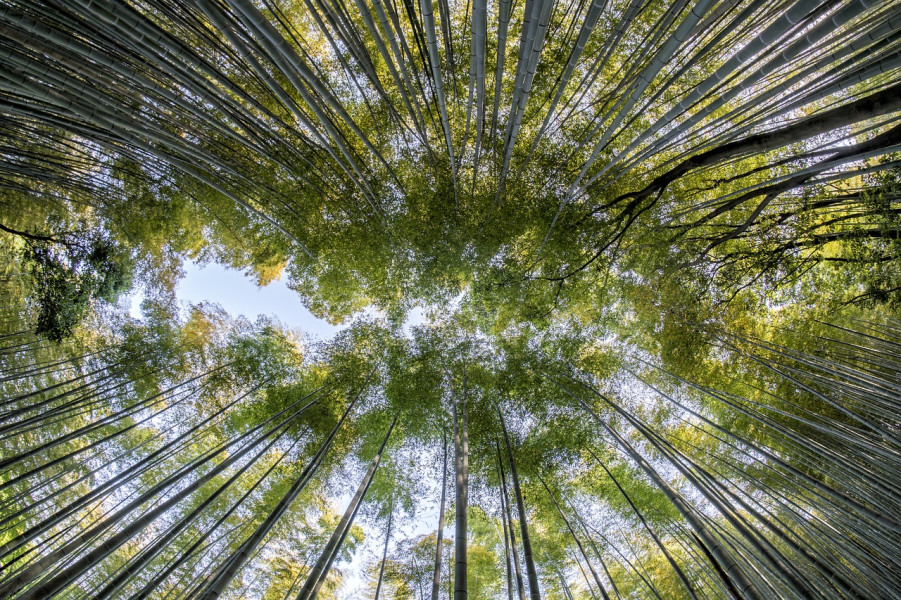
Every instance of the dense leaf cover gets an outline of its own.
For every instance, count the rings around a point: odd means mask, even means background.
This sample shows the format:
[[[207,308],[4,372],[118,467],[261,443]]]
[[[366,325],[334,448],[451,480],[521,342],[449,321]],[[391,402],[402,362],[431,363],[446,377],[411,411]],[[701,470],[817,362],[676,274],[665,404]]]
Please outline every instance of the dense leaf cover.
[[[0,3],[0,466],[0,598],[293,598],[498,599],[891,599],[901,597],[901,8],[894,0],[470,0],[6,0]],[[238,268],[261,286],[282,278],[315,315],[346,327],[329,340],[318,340],[266,317],[253,322],[209,304],[181,307],[174,292],[186,260]],[[143,298],[138,319],[118,299],[130,290]]]

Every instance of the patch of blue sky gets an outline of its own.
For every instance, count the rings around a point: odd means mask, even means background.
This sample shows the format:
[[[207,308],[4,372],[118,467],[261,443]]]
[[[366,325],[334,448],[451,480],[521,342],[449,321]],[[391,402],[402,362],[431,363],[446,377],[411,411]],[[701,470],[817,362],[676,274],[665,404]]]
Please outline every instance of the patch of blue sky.
[[[178,300],[184,304],[215,303],[232,315],[243,315],[253,322],[261,315],[272,316],[289,328],[298,329],[311,336],[323,339],[331,336],[342,328],[316,317],[305,308],[296,292],[279,280],[262,287],[257,286],[252,280],[242,273],[215,263],[202,265],[186,260],[183,266],[184,275],[177,284],[176,293]],[[139,290],[131,299],[130,314],[139,319],[142,295]]]
[[[288,287],[284,281],[278,280],[261,287],[241,272],[215,263],[200,265],[191,261],[185,261],[183,265],[184,275],[179,281],[176,290],[176,297],[183,304],[215,303],[234,316],[242,315],[254,322],[260,314],[273,317],[289,328],[297,329],[314,338],[327,339],[351,323],[352,319],[341,325],[332,325],[325,320],[314,316],[302,303],[297,293]],[[423,323],[426,319],[425,311],[417,306],[410,312],[402,330],[409,336],[411,327]],[[140,305],[143,298],[141,291],[137,290],[131,297],[130,314],[137,319],[141,316]],[[364,313],[381,316],[379,311],[367,308]]]

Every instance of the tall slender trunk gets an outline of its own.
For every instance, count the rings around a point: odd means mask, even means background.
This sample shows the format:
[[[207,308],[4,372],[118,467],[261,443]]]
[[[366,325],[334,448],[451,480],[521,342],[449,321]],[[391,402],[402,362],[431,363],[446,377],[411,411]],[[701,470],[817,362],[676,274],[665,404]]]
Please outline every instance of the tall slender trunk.
[[[641,200],[657,194],[674,181],[692,170],[721,163],[732,158],[752,153],[761,154],[801,140],[862,121],[894,112],[901,108],[901,84],[897,84],[846,104],[800,120],[778,129],[754,135],[738,140],[726,143],[685,160],[653,180],[642,190],[624,195],[620,198],[633,198]]]
[[[709,472],[689,457],[675,449],[668,441],[650,428],[640,419],[629,412],[624,410],[611,400],[592,389],[595,394],[609,405],[639,431],[650,444],[664,455],[720,513],[726,520],[755,550],[755,556],[763,558],[782,577],[782,581],[792,589],[800,598],[810,598],[819,594],[795,565],[790,561],[765,537],[749,524],[748,519],[740,514],[729,501],[727,496],[731,498],[746,510],[753,509],[727,488],[715,480]],[[766,526],[772,525],[764,518],[757,519]],[[784,532],[774,527],[776,535],[784,536]],[[792,544],[790,537],[783,540]],[[854,597],[853,590],[849,590]]]
[[[593,565],[590,561],[580,540],[554,495],[543,479],[539,475],[539,479],[547,492],[557,510],[559,515],[570,532],[580,552],[585,560],[592,575],[595,583],[605,600],[610,600],[605,588]]]
[[[0,520],[0,530],[6,530],[9,526],[14,524],[16,519],[31,512],[34,512],[44,504],[51,503],[56,498],[61,496],[65,497],[66,492],[78,489],[80,485],[90,480],[93,481],[95,471],[92,470],[82,475],[77,479],[66,482],[63,486],[38,499],[32,500],[31,490],[22,491],[0,502],[0,514],[6,513]],[[96,471],[108,468],[112,465],[124,464],[129,457],[138,453],[162,437],[168,429],[158,431],[138,444],[121,453],[113,455],[102,462],[98,467]],[[45,480],[42,484],[50,484],[68,475],[71,471],[67,469],[60,472]],[[54,502],[53,506],[58,506],[62,501]],[[18,524],[23,524],[27,519],[22,519]],[[25,498],[29,504],[23,506]],[[21,506],[8,513],[6,511]]]
[[[28,403],[26,406],[15,408],[0,414],[0,422],[4,422],[12,416],[34,410],[39,407],[76,394],[86,389],[96,388],[97,384],[118,376],[124,371],[118,368],[120,363],[105,365],[96,369],[47,386],[0,401],[0,407],[17,404],[34,397],[43,395],[58,388],[63,388],[65,390],[42,400]],[[0,383],[5,381],[9,378],[0,378]],[[67,387],[77,382],[82,382],[72,387]],[[89,379],[95,375],[100,375],[95,379]],[[25,373],[26,376],[32,373]]]
[[[567,600],[575,600],[570,589],[568,584],[562,572],[557,569],[557,574],[561,585],[561,589],[563,592]]]
[[[101,590],[92,592],[92,599],[97,600],[104,600],[112,595],[133,575],[137,573],[146,565],[167,548],[169,544],[223,493],[227,489],[233,484],[253,465],[273,447],[288,431],[284,428],[262,449],[252,458],[187,515],[182,518],[153,544],[153,547],[146,549],[127,563],[118,575],[111,580]],[[277,462],[281,462],[282,458],[298,443],[299,437],[287,451],[280,456]],[[254,483],[255,488],[260,480]],[[271,473],[271,468],[266,473]]]
[[[295,417],[317,400],[313,400],[281,422],[221,462],[208,472],[166,500],[128,524],[119,532],[77,560],[49,579],[30,588],[18,597],[21,600],[37,600],[52,597],[144,529],[160,516],[211,480],[273,434],[288,427]],[[52,563],[43,559],[25,570],[27,577],[23,574],[17,577],[0,591],[5,597],[12,596],[23,587],[40,576],[41,572],[48,567],[55,564],[91,538],[82,541],[81,536],[66,544],[67,552],[60,557],[53,553],[48,558],[53,557]],[[119,521],[132,511],[120,513],[111,525]]]
[[[467,559],[467,543],[468,475],[469,446],[468,442],[466,394],[465,389],[461,406],[461,418],[458,424],[456,397],[453,403],[455,454],[456,492],[455,554],[454,600],[467,600],[468,596]]]
[[[160,585],[180,566],[190,558],[193,554],[207,539],[210,534],[217,531],[228,519],[253,493],[281,463],[284,458],[288,455],[294,445],[278,458],[253,484],[246,489],[239,499],[214,522],[212,526],[208,527],[205,534],[198,534],[196,540],[169,563],[162,571],[158,573],[140,589],[140,591],[131,596],[130,600],[143,600],[156,592]],[[250,523],[246,522],[241,526],[241,530],[247,529]],[[204,581],[199,581],[198,589],[203,586]]]
[[[0,547],[0,558],[4,558],[37,536],[45,532],[93,500],[136,476],[158,459],[167,455],[167,447],[162,447],[102,485],[83,496],[50,518],[32,527]],[[212,451],[168,477],[147,491],[136,501],[128,505],[132,510],[145,500],[150,498],[170,485],[207,460],[215,456],[216,452]],[[180,436],[172,443],[177,443],[186,440],[203,426],[256,389],[253,389]],[[242,438],[250,435],[278,416],[289,410],[289,407],[245,433]],[[229,442],[219,450],[224,450],[241,441],[241,438]],[[310,396],[310,394],[292,405],[293,406]],[[312,393],[320,392],[321,387]]]
[[[374,600],[378,600],[379,598],[380,592],[382,585],[390,538],[393,520],[393,495],[389,507],[389,512],[387,528],[383,552],[383,556],[380,567],[376,590],[374,596]]]
[[[316,473],[323,457],[330,447],[336,435],[368,384],[369,377],[360,390],[348,404],[343,414],[317,452],[292,485],[279,501],[273,510],[251,535],[231,554],[221,566],[219,572],[203,589],[197,596],[204,600],[214,600],[219,598],[226,586],[230,583],[244,563],[249,559],[250,555],[286,511]]]
[[[505,497],[504,480],[501,475],[500,462],[500,452],[496,445],[498,456],[498,481],[500,508],[500,516],[503,530],[506,573],[508,592],[508,599],[513,600],[513,577],[510,550],[510,545],[508,529],[508,525],[506,517],[506,506]]]
[[[593,600],[597,600],[598,596],[597,595],[592,588],[591,582],[581,562],[576,554],[572,552],[571,557],[582,575],[586,585],[586,589],[588,589],[590,593]],[[589,560],[587,554],[583,554],[583,558],[588,564]]]
[[[412,568],[411,571],[416,579],[419,590],[419,596],[420,600],[425,600],[424,589],[423,590],[422,578],[418,576],[418,565],[416,560],[415,553],[411,553],[411,564]]]
[[[443,548],[444,520],[444,514],[446,509],[447,465],[448,458],[446,434],[443,430],[442,434],[443,448],[443,460],[441,474],[441,495],[438,526],[437,532],[436,551],[434,565],[432,593],[432,600],[438,600],[440,578]]]
[[[395,416],[378,451],[372,460],[366,473],[355,494],[351,500],[344,514],[311,571],[304,585],[297,596],[297,600],[311,600],[315,599],[328,574],[333,563],[360,507],[362,501],[371,484],[380,462],[381,456],[399,417]]]
[[[614,430],[583,400],[562,387],[561,388],[569,395],[578,401],[604,430],[615,439],[620,446],[652,480],[704,543],[705,554],[714,557],[717,562],[716,569],[718,573],[727,575],[723,582],[737,599],[763,600],[763,596],[738,565],[735,559],[723,545],[718,541],[686,502],[628,442]]]
[[[592,536],[590,534],[587,526],[584,520],[578,512],[574,511],[575,516],[578,521],[582,531],[589,543],[609,582],[614,594],[618,600],[622,600],[622,596],[620,593],[615,581],[612,576],[603,557],[601,552]]]
[[[507,490],[506,478],[499,446],[496,442],[496,448],[498,456],[498,463],[500,467],[502,492],[506,521],[509,533],[511,549],[515,571],[518,596],[519,600],[525,600],[525,590],[520,559],[515,539],[515,531],[513,526],[512,511],[510,501]]]
[[[602,467],[617,489],[626,500],[629,505],[653,539],[682,582],[688,593],[694,600],[698,600],[697,596],[692,585],[682,570],[675,561],[661,540],[647,522],[642,513],[619,483],[613,474],[594,452],[589,448],[587,449],[592,456]]]
[[[510,464],[512,482],[520,519],[520,525],[527,576],[529,583],[529,591],[531,600],[541,600],[537,574],[534,562],[523,498],[510,442],[502,413],[498,409]]]
[[[83,440],[81,445],[63,455],[31,468],[0,483],[0,491],[24,481],[43,471],[70,460],[81,454],[87,452],[131,431],[138,428],[149,420],[157,418],[164,412],[184,402],[190,396],[186,396],[166,403],[160,410],[131,423],[109,434],[90,442]],[[51,445],[46,444],[23,453],[24,457],[32,456],[40,453],[59,444],[55,443]],[[95,427],[95,431],[102,431],[104,427]],[[150,410],[154,405],[143,407]],[[110,422],[103,426],[112,426]],[[79,437],[74,435],[72,439],[76,439]],[[165,402],[161,399],[159,403]]]

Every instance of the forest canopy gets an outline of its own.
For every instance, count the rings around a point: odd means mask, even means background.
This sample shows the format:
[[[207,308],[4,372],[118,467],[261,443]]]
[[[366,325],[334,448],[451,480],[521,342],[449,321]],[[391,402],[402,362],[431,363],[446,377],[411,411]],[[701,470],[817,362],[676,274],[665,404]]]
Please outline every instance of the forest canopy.
[[[0,599],[39,600],[50,598],[512,600],[896,599],[901,595],[901,4],[892,0],[134,0],[9,0],[0,8]],[[285,325],[275,316],[250,320],[211,303],[183,304],[175,292],[187,264],[222,264],[262,286],[282,280],[313,315],[343,328],[328,340]]]

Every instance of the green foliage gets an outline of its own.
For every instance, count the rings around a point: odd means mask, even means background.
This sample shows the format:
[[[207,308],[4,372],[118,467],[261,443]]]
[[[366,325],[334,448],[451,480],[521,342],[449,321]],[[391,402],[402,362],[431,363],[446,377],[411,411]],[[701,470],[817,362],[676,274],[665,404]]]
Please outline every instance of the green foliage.
[[[112,303],[131,286],[131,258],[127,251],[102,235],[79,236],[72,234],[62,234],[46,241],[26,239],[23,255],[23,262],[33,280],[33,301],[38,307],[35,332],[55,342],[59,342],[72,335],[75,329],[83,320],[94,300]]]
[[[506,598],[512,548],[546,600],[612,598],[727,597],[734,586],[751,598],[898,598],[899,355],[901,259],[898,36],[891,3],[610,2],[169,2],[79,2],[57,9],[16,0],[0,16],[7,41],[0,104],[0,393],[0,597],[93,596],[118,580],[111,595],[191,597],[223,582],[222,598],[287,598],[297,593],[340,519],[339,502],[355,488],[396,418],[378,470],[318,597],[342,599],[360,563],[373,581],[386,518],[397,519],[389,541],[382,598],[425,600],[430,594],[437,540],[435,506],[445,483],[450,506],[464,480],[454,430],[467,439],[468,598]],[[268,317],[251,323],[212,304],[180,307],[176,293],[185,262],[225,264],[262,286],[282,278],[313,315],[345,327],[329,340],[312,340]],[[454,595],[453,509],[445,517],[439,600]],[[144,298],[139,319],[115,303],[130,288]],[[173,498],[179,500],[149,523],[140,520]],[[414,308],[426,312],[422,324],[405,324]]]

